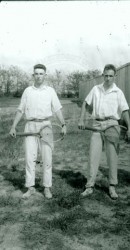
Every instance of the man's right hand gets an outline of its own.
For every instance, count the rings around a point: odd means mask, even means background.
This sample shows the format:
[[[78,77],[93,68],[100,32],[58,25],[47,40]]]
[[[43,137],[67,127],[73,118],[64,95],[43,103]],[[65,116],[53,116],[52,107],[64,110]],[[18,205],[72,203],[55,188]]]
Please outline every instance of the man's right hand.
[[[82,130],[85,130],[85,125],[84,121],[80,120],[78,124],[78,128]]]
[[[16,138],[16,131],[14,127],[12,127],[9,133],[12,137]]]

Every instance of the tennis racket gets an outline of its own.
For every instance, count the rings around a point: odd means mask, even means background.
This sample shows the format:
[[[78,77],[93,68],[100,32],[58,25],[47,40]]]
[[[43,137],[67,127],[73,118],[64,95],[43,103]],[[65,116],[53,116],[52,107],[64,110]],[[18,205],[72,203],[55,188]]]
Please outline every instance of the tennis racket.
[[[95,132],[98,132],[105,136],[109,136],[108,135],[112,137],[114,135],[109,133],[111,133],[111,130],[108,132],[109,129],[113,127],[113,125],[111,125],[106,128],[100,129],[93,127],[92,122],[93,124],[93,120],[90,118],[85,120],[88,122],[86,123],[90,122],[88,123],[90,124],[85,124],[84,128],[82,128],[78,126],[77,125],[76,121],[78,120],[76,119],[69,119],[69,117],[66,121],[67,126],[68,124],[67,130],[67,134],[77,134],[78,136],[79,132],[80,131],[87,130]],[[117,132],[119,127],[120,127],[120,140],[123,140],[128,141],[127,138],[126,131],[127,133],[127,127],[126,127],[122,125],[116,124],[118,125],[114,125],[114,127],[117,126]]]
[[[64,139],[64,135],[61,132],[62,127],[58,124],[54,123],[50,124],[48,124],[41,127],[41,129],[37,132],[17,132],[16,135],[17,136],[25,137],[30,136],[34,136],[38,137],[45,142],[50,144],[54,142],[55,143],[60,141]]]
[[[120,132],[118,130],[116,131],[118,135],[119,132],[119,140],[123,140],[122,139],[128,142],[129,142],[129,141],[126,134],[127,130],[127,127],[120,125],[115,125],[113,126],[111,125],[106,128],[102,129],[98,129],[93,127],[87,126],[85,126],[85,130],[89,130],[94,132],[98,132],[102,134],[102,136],[108,138],[108,137],[111,138],[112,142],[115,136],[115,134],[113,134],[113,130],[111,130],[112,128],[117,126],[117,127],[121,129]]]
[[[111,125],[104,129],[98,129],[90,125],[85,125],[84,129],[81,129],[79,126],[77,126],[77,123],[76,122],[78,122],[78,119],[72,119],[71,118],[70,119],[68,118],[68,119],[66,119],[66,123],[68,125],[68,129],[67,130],[68,132],[67,134],[72,133],[73,134],[73,133],[77,133],[77,129],[76,129],[78,127],[79,130],[90,130],[90,131],[94,131],[94,132],[105,132],[105,130],[109,129],[110,127],[113,127],[113,125]],[[127,127],[124,126],[122,125],[119,125],[119,124],[115,125],[114,126],[120,127],[121,131],[123,131],[123,132],[127,132]],[[87,122],[90,121],[90,124],[91,124],[91,119],[86,119]],[[71,130],[69,129],[70,126]],[[69,131],[68,130],[69,129]]]

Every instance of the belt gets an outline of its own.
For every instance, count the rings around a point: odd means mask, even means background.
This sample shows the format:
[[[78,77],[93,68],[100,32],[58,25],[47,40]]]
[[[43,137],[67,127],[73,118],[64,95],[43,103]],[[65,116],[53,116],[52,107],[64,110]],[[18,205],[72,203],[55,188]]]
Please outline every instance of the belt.
[[[49,121],[49,118],[39,119],[34,118],[32,119],[25,120],[28,122],[33,121],[34,122],[38,122]]]
[[[97,121],[104,121],[112,119],[113,118],[107,117],[105,118],[101,119],[99,118],[94,119]]]

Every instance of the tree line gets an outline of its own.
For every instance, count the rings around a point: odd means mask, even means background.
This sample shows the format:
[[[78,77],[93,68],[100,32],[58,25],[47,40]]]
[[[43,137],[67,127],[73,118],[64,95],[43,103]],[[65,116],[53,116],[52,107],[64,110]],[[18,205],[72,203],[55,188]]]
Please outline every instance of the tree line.
[[[47,77],[48,85],[53,86],[59,96],[63,98],[65,97],[69,98],[70,97],[78,97],[79,90],[79,86],[82,81],[87,83],[87,81],[98,76],[102,74],[101,73],[98,69],[94,70],[89,70],[85,72],[75,71],[76,72],[66,73],[64,72],[59,70],[55,70],[55,73],[51,74],[48,74]],[[8,67],[2,66],[0,66],[0,96],[9,96],[20,97],[22,94],[25,88],[33,84],[33,77],[29,74],[24,71],[17,66],[12,66],[12,65]]]

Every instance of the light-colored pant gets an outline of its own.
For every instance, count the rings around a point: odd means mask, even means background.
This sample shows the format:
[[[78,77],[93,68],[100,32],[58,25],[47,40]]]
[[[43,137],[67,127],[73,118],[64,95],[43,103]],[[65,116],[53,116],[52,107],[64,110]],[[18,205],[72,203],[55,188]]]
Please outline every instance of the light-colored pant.
[[[88,167],[87,182],[86,187],[90,187],[94,186],[96,179],[97,174],[101,158],[101,155],[103,147],[103,141],[100,133],[98,132],[93,132],[91,138],[90,144],[89,161]],[[105,148],[107,160],[107,163],[109,167],[109,184],[111,184],[115,185],[118,183],[117,174],[117,170],[118,158],[116,150],[114,144],[107,140],[105,140]],[[111,119],[110,121],[99,122],[95,121],[93,125],[94,127],[99,129],[104,128],[108,126],[112,123]],[[116,121],[113,122],[115,125],[119,123]]]
[[[35,184],[35,171],[36,163],[38,152],[39,149],[41,156],[43,164],[43,172],[42,179],[44,188],[45,187],[51,187],[52,185],[52,148],[45,142],[36,136],[27,136],[25,139],[25,151],[26,171],[26,179],[25,186],[27,187],[34,186]],[[31,122],[27,122],[27,123],[25,127],[25,132],[38,132],[42,126],[47,124],[51,125],[49,121],[39,122]]]

